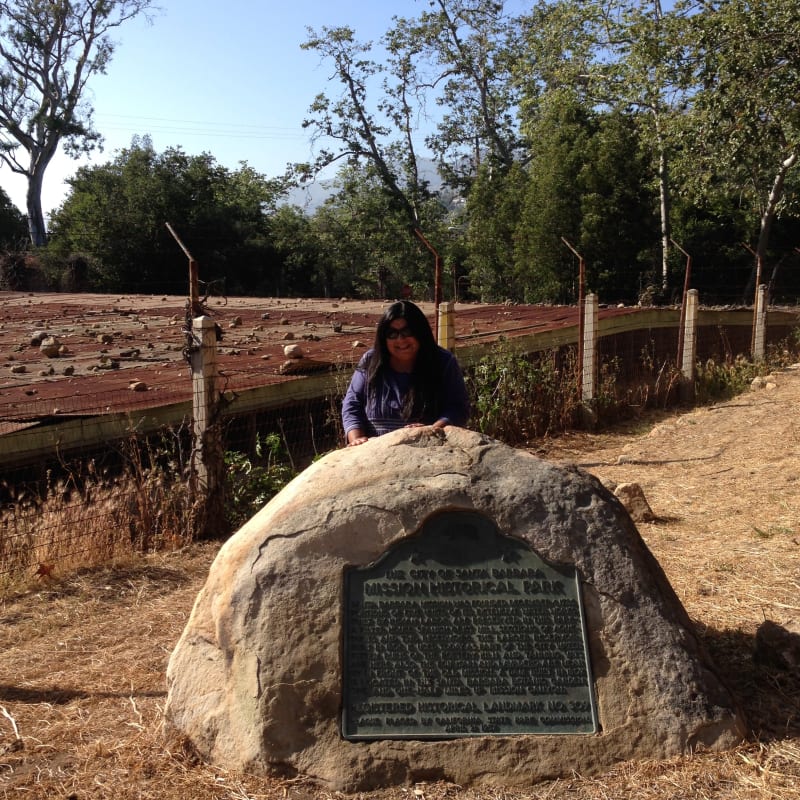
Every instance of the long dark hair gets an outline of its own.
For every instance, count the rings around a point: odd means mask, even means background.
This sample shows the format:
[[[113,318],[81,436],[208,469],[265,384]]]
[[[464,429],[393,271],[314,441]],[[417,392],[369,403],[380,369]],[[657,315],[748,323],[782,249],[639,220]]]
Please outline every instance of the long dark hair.
[[[404,404],[403,415],[406,420],[432,422],[438,417],[441,370],[438,346],[427,318],[419,307],[410,301],[402,300],[394,303],[386,308],[377,326],[372,355],[366,367],[368,394],[373,397],[381,385],[383,376],[390,367],[390,355],[387,344],[387,334],[390,329],[390,323],[402,318],[420,345],[411,375],[410,389]]]

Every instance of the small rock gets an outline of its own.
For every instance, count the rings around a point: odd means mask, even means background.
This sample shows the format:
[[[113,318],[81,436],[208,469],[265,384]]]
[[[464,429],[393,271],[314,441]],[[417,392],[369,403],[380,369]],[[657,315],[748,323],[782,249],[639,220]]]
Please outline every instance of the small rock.
[[[59,356],[59,351],[61,344],[57,338],[53,336],[48,336],[41,341],[40,346],[40,350],[41,354],[49,358],[55,358]]]
[[[303,352],[299,345],[293,344],[295,345],[288,345],[283,348],[284,355],[288,358],[294,359],[298,359],[303,358]]]
[[[638,483],[632,482],[619,484],[614,491],[615,496],[617,497],[628,512],[631,518],[635,522],[650,522],[655,520],[656,516],[653,512],[648,503],[641,487]]]
[[[293,340],[294,338],[294,333],[290,331],[287,331],[282,337],[283,340]]]
[[[144,381],[138,380],[133,380],[129,385],[129,389],[136,392],[141,392],[148,391],[148,385]]]
[[[360,348],[366,348],[368,345],[363,342],[359,340],[355,340],[352,345],[353,349]]]
[[[99,334],[96,338],[96,341],[101,344],[108,345],[113,343],[113,336],[108,333]]]

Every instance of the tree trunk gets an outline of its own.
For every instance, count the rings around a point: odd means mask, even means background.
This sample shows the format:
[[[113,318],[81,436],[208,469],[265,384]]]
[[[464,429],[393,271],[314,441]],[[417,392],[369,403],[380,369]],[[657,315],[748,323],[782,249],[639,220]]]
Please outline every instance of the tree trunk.
[[[28,226],[31,242],[34,247],[40,247],[45,245],[47,241],[47,235],[42,208],[41,196],[44,173],[44,169],[34,168],[28,176],[28,184],[26,196],[26,201],[28,220]]]
[[[657,110],[654,112],[657,144],[659,153],[659,166],[658,170],[660,201],[660,213],[662,248],[662,291],[667,292],[669,281],[669,267],[670,227],[670,201],[668,181],[668,162],[662,135],[659,115]]]
[[[789,157],[782,161],[776,174],[768,199],[761,217],[759,237],[756,249],[756,260],[745,290],[743,302],[748,303],[757,289],[757,278],[758,266],[764,264],[773,222],[775,218],[777,207],[783,195],[786,176],[790,169],[795,166],[798,160],[798,152],[793,152]]]

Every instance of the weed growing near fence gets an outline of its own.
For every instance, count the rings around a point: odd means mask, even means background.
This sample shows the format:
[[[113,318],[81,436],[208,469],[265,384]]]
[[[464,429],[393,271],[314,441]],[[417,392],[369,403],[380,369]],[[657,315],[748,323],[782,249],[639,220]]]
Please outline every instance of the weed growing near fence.
[[[228,451],[225,455],[226,476],[225,497],[225,508],[226,520],[231,530],[236,530],[287,484],[294,476],[295,472],[287,462],[287,455],[280,436],[275,432],[262,437],[257,435],[255,451],[256,458],[252,459],[245,454],[237,451]]]
[[[577,421],[580,408],[580,399],[577,392],[574,351],[560,354],[556,351],[533,358],[519,352],[506,340],[501,340],[490,355],[482,359],[469,370],[465,376],[472,406],[470,426],[493,437],[513,445],[574,426]]]
[[[790,339],[768,348],[764,360],[753,362],[741,355],[729,361],[719,363],[711,359],[696,365],[695,390],[696,402],[701,405],[731,398],[749,389],[755,377],[764,376],[776,369],[785,368],[796,360],[798,352],[798,337],[794,334]]]
[[[573,347],[532,356],[519,352],[506,340],[501,340],[490,355],[482,359],[465,374],[472,405],[471,427],[512,445],[524,444],[542,436],[553,435],[590,424],[594,427],[604,427],[648,408],[666,408],[680,403],[681,374],[673,360],[656,361],[651,347],[642,349],[635,380],[622,378],[623,369],[617,357],[600,362],[596,396],[587,406],[583,403],[578,391],[576,353]],[[719,363],[712,359],[697,365],[695,383],[695,403],[701,405],[729,398],[747,390],[755,377],[792,363],[796,359],[800,335],[791,340],[770,348],[764,361],[753,363],[742,356]]]

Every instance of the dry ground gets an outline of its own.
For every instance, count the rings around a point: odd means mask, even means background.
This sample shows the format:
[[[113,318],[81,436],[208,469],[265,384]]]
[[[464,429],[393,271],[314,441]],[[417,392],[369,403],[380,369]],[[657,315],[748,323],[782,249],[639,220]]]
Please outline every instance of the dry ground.
[[[437,783],[371,793],[369,800],[514,800],[714,798],[800,799],[800,676],[797,669],[779,669],[753,660],[755,632],[765,618],[784,625],[800,619],[800,427],[796,411],[800,397],[800,368],[777,374],[777,388],[754,391],[714,407],[644,419],[611,434],[575,434],[535,445],[534,452],[552,460],[576,463],[607,481],[639,481],[658,519],[638,528],[667,573],[721,671],[742,703],[751,731],[748,741],[726,753],[699,753],[672,760],[620,764],[602,776],[579,776],[533,786],[529,791],[475,790]],[[197,762],[181,743],[163,735],[164,669],[218,545],[200,544],[184,551],[55,581],[0,604],[0,796],[10,798],[101,798],[331,800],[332,794],[302,779],[284,781],[232,774]]]

